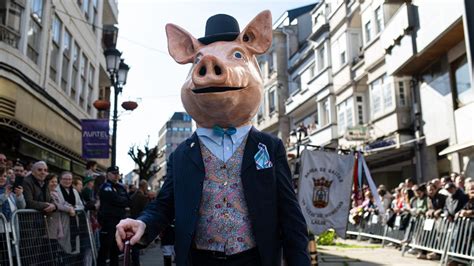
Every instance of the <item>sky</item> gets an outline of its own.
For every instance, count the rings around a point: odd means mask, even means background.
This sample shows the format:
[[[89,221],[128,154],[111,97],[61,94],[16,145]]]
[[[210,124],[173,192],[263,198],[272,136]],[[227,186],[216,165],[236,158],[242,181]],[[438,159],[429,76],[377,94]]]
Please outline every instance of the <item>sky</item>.
[[[127,153],[131,146],[137,145],[142,147],[149,140],[150,146],[156,145],[158,140],[158,131],[175,111],[184,111],[180,97],[180,91],[191,65],[179,65],[168,54],[165,27],[166,23],[172,23],[182,27],[198,39],[204,35],[206,21],[210,16],[221,13],[228,14],[238,19],[241,31],[259,12],[268,9],[272,11],[273,23],[287,10],[303,6],[317,2],[317,0],[310,1],[306,0],[240,0],[236,1],[220,0],[199,1],[194,0],[119,0],[119,34],[117,48],[122,52],[122,57],[131,68],[128,74],[127,83],[124,87],[123,92],[119,97],[119,103],[129,100],[137,101],[140,106],[132,112],[120,112],[117,137],[117,162],[122,172],[126,174],[134,168],[134,163]]]

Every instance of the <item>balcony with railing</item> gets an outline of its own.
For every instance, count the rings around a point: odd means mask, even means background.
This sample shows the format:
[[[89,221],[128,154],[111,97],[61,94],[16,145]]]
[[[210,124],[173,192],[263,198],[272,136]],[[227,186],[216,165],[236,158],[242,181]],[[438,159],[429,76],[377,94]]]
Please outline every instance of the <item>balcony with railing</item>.
[[[302,88],[296,93],[292,95],[287,99],[285,103],[286,113],[287,114],[291,113],[304,103],[308,101],[312,97],[313,97],[326,88],[332,84],[332,74],[331,67],[326,67],[313,77],[306,84],[302,84]]]
[[[386,58],[387,72],[391,74],[404,65],[416,52],[414,45],[413,46],[414,40],[410,33],[414,30],[416,22],[415,15],[416,11],[414,6],[412,5],[403,4],[392,17],[390,21],[388,22],[380,36],[380,45],[385,50]]]
[[[4,43],[14,48],[18,48],[18,46],[20,39],[20,34],[14,31],[3,25],[0,25],[0,42],[3,43]]]
[[[106,25],[113,25],[118,24],[118,1],[116,0],[104,0],[103,6],[103,24]]]
[[[331,3],[330,9],[330,13],[328,17],[330,26],[330,29],[333,30],[337,29],[340,24],[344,21],[348,14],[347,9],[347,7],[345,1],[336,1],[337,4]]]

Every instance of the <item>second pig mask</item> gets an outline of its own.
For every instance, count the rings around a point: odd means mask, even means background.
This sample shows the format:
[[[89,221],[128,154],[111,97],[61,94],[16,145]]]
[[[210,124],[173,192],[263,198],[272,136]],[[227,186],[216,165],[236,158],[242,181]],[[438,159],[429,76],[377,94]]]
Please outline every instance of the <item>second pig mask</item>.
[[[181,99],[186,110],[197,123],[199,127],[211,128],[216,125],[223,127],[237,127],[249,124],[252,118],[257,112],[263,94],[263,82],[257,61],[255,56],[266,52],[271,45],[272,39],[271,11],[264,11],[259,14],[247,25],[243,31],[239,32],[238,25],[234,18],[226,15],[217,15],[208,19],[206,27],[206,37],[198,40],[185,30],[175,24],[166,24],[166,30],[168,41],[168,51],[177,63],[183,64],[192,63],[192,67],[181,90]],[[235,31],[230,32],[229,27]]]

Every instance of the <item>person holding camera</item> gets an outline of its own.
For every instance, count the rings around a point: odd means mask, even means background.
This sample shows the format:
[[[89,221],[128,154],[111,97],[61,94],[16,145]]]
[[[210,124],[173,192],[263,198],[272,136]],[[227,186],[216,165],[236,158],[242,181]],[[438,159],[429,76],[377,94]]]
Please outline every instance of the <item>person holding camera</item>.
[[[9,221],[11,218],[11,214],[17,209],[21,209],[25,208],[26,204],[23,194],[23,188],[20,186],[9,185],[7,181],[6,168],[0,166],[0,209],[3,214],[7,219]]]
[[[15,187],[7,183],[7,172],[5,167],[0,167],[0,212],[6,217],[7,221],[10,221],[12,213],[17,209],[21,209],[25,208],[26,204],[23,194],[23,188],[20,186]],[[8,265],[8,256],[6,242],[6,232],[2,232],[3,228],[4,227],[0,226],[0,265]],[[9,226],[6,227],[9,228]]]

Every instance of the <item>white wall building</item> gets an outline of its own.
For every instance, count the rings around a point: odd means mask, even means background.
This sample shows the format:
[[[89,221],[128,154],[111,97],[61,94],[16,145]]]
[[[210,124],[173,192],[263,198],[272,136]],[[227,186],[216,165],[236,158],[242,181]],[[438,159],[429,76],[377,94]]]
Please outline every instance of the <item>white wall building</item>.
[[[53,171],[69,170],[79,175],[85,170],[84,161],[81,157],[81,130],[80,119],[97,118],[97,112],[91,103],[101,97],[108,100],[110,82],[106,73],[102,45],[102,26],[108,24],[117,24],[118,9],[116,0],[83,0],[73,1],[45,0],[3,0],[0,4],[0,133],[2,141],[1,150],[11,157],[21,157],[30,160],[46,160]],[[99,160],[99,164],[106,166],[108,162]]]

